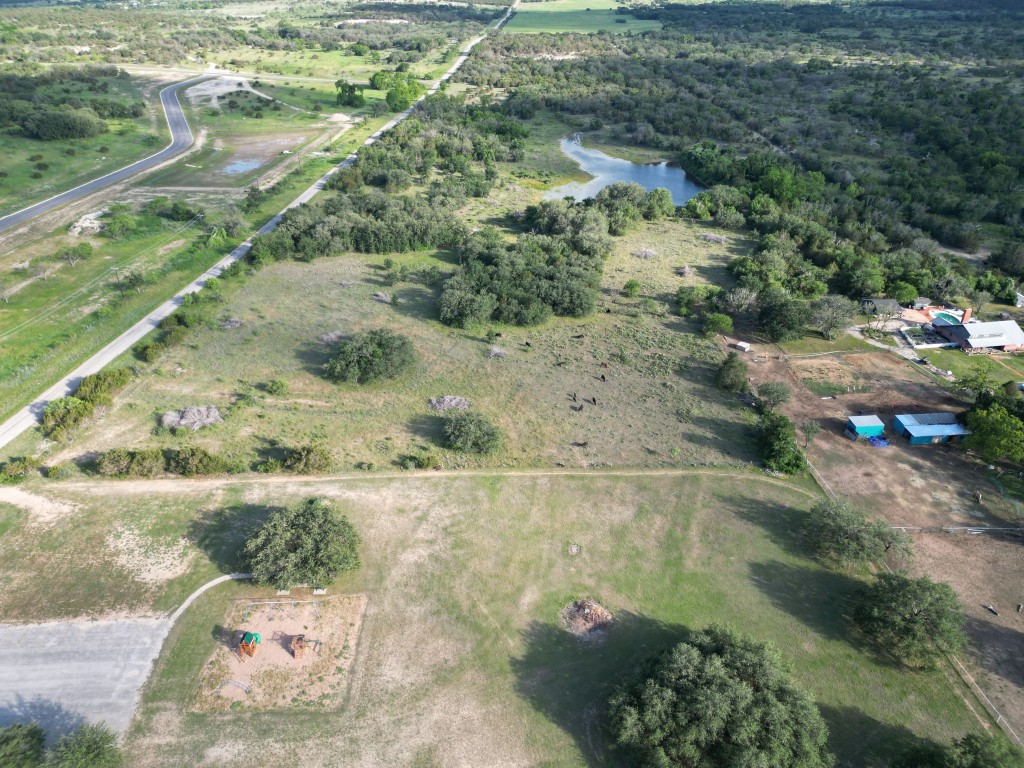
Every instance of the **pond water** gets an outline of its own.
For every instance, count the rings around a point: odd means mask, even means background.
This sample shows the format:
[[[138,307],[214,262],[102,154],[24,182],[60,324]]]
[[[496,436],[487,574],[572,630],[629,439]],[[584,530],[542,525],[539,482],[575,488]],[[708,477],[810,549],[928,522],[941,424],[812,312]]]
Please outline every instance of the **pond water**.
[[[569,195],[579,200],[595,196],[601,189],[615,182],[634,182],[649,190],[660,188],[668,189],[675,205],[680,206],[704,189],[688,179],[684,171],[665,162],[654,164],[639,164],[610,156],[596,149],[586,147],[570,139],[562,139],[560,145],[563,153],[575,160],[583,171],[595,177],[587,182],[571,182],[544,193],[544,199],[560,199]]]
[[[236,158],[223,167],[222,172],[230,175],[246,173],[260,167],[262,161],[258,158]]]

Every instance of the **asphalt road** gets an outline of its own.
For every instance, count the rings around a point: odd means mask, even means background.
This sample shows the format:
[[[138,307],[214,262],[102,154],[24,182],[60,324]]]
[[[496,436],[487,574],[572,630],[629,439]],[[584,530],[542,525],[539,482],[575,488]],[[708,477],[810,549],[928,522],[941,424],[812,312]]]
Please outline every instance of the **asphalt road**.
[[[209,278],[219,276],[223,270],[236,261],[245,257],[252,245],[251,237],[224,258],[103,348],[45,391],[32,402],[0,425],[0,449],[40,421],[47,403],[54,399],[73,394],[84,377],[100,370],[126,351],[158,326],[159,322],[179,308],[186,295],[200,291]],[[275,229],[287,211],[308,201],[321,191],[330,176],[355,162],[357,154],[353,153],[304,191],[279,213],[258,230],[257,234],[265,234]],[[455,74],[468,58],[473,48],[486,37],[486,33],[471,41],[456,59],[452,66],[417,102],[438,91],[442,83]],[[373,144],[386,132],[409,116],[416,104],[384,125],[364,142],[364,147]],[[498,29],[507,22],[520,1],[516,0],[491,31]],[[197,78],[166,89],[161,93],[162,100],[169,89],[188,85],[204,78]]]
[[[204,75],[166,87],[160,91],[160,99],[171,134],[171,142],[161,151],[35,204],[0,218],[0,232],[19,225],[37,216],[114,184],[177,156],[192,146],[194,138],[178,99],[179,91],[211,77]]]

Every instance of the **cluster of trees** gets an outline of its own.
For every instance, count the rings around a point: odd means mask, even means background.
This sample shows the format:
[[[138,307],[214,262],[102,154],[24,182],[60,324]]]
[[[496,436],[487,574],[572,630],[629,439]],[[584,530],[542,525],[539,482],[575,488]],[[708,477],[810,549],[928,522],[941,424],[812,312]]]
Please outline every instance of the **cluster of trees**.
[[[593,311],[604,260],[611,252],[612,244],[610,236],[623,234],[643,219],[656,220],[672,213],[674,208],[666,190],[659,189],[649,192],[633,183],[616,183],[603,189],[595,198],[580,202],[565,200],[544,202],[527,207],[521,221],[531,231],[509,244],[496,230],[486,229],[468,239],[459,252],[461,267],[444,283],[441,302],[441,322],[458,327],[489,321],[523,325],[540,324],[552,316],[583,316]]]
[[[106,726],[98,724],[84,724],[73,732],[61,737],[50,750],[45,749],[46,732],[38,723],[16,723],[0,729],[0,765],[9,768],[120,768],[125,762],[117,743],[117,736]]]
[[[962,419],[971,433],[965,440],[965,446],[979,454],[986,462],[1008,461],[1019,462],[1024,461],[1024,400],[1015,380],[1008,381],[1001,387],[996,386],[986,374],[968,377],[959,382],[961,392],[974,396],[974,402]]]
[[[245,543],[244,555],[256,583],[287,590],[301,583],[324,588],[334,582],[341,573],[357,569],[360,565],[359,548],[361,540],[354,526],[325,499],[312,498],[295,507],[273,511],[265,522]]]
[[[379,71],[370,77],[370,87],[376,90],[386,91],[386,104],[394,111],[403,111],[409,108],[418,97],[425,93],[426,89],[414,74],[404,69],[408,65],[399,65],[399,69],[394,71]]]
[[[98,93],[109,93],[110,78],[127,77],[122,71],[110,66],[94,66],[82,68],[55,67],[47,71],[33,74],[8,73],[0,76],[0,127],[19,130],[30,137],[46,141],[93,137],[109,130],[104,118],[134,118],[144,114],[144,104],[105,97],[81,97],[64,93],[54,87],[66,83],[84,84],[88,90]]]
[[[48,438],[60,442],[66,442],[77,427],[94,413],[96,407],[110,405],[114,395],[126,386],[134,374],[129,368],[113,368],[84,377],[74,395],[58,398],[48,403],[44,410],[41,429]]]

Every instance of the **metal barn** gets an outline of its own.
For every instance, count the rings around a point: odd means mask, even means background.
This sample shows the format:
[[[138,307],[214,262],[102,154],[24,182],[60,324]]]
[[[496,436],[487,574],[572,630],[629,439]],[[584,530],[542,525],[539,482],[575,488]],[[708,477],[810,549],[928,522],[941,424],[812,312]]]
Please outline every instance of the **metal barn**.
[[[907,439],[911,445],[937,444],[951,442],[960,442],[969,432],[965,427],[957,422],[956,415],[952,413],[941,412],[924,414],[906,414],[896,415],[894,421],[894,428],[896,432]]]

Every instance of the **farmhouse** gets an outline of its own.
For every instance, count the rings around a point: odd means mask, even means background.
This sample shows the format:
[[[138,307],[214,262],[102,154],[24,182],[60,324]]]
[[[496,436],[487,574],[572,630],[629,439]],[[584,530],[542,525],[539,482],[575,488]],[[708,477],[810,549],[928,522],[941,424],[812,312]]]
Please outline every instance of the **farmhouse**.
[[[1005,319],[1004,321],[971,323],[955,325],[945,325],[935,324],[936,331],[968,353],[996,350],[1001,351],[1016,351],[1024,349],[1024,333],[1015,321]]]
[[[907,439],[911,445],[936,444],[951,442],[961,442],[966,435],[970,434],[968,430],[958,423],[955,414],[946,412],[923,414],[906,414],[896,415],[894,419],[894,428],[896,432]]]

